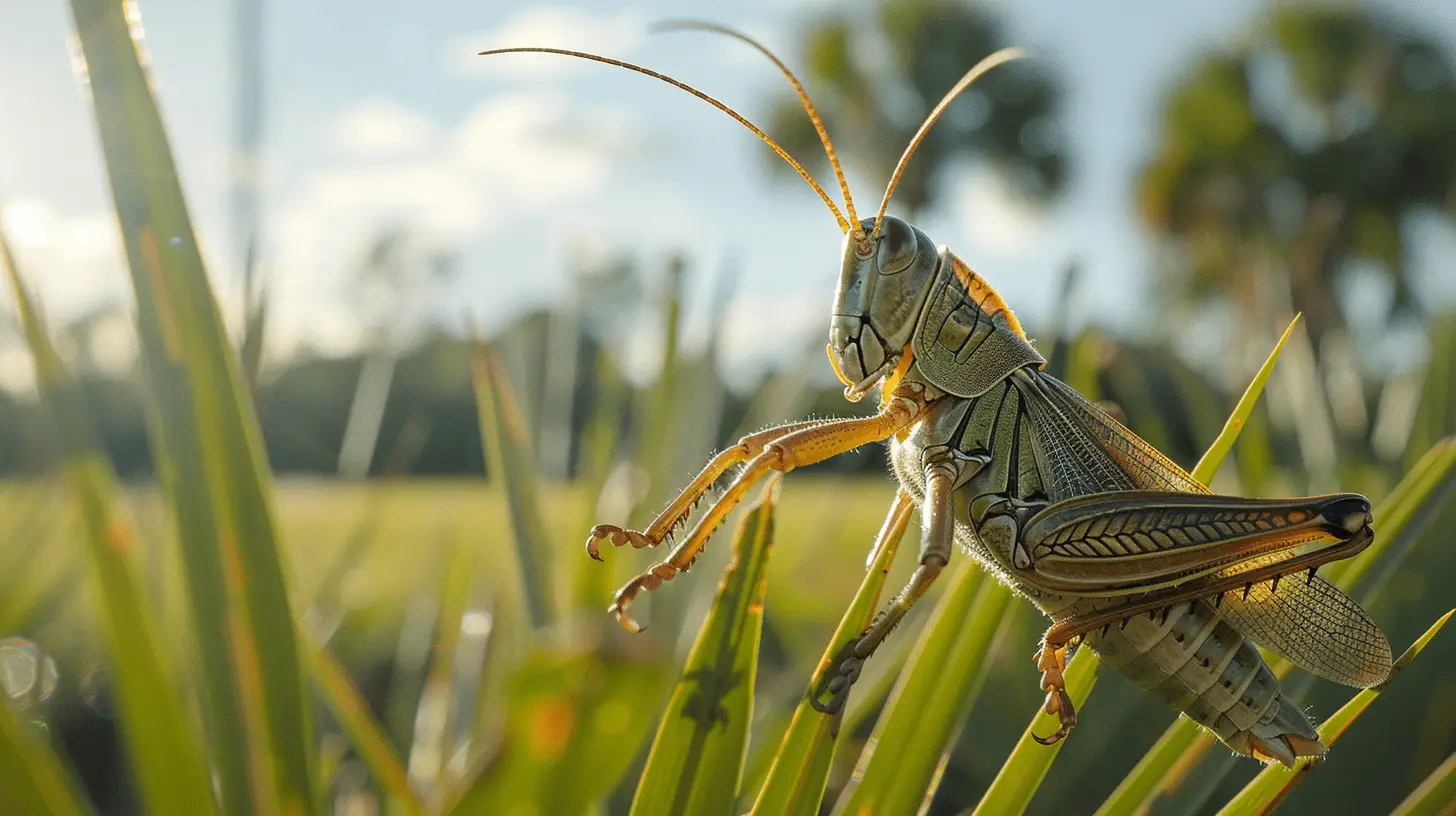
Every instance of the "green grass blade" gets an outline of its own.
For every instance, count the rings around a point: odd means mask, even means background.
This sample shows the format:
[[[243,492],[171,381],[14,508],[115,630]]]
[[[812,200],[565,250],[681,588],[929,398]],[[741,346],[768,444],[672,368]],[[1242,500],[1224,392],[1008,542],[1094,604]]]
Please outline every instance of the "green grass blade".
[[[773,517],[781,480],[774,474],[759,500],[741,520],[733,545],[733,559],[720,584],[712,606],[689,653],[682,675],[671,695],[652,746],[631,807],[632,816],[733,814],[745,760],[751,719],[762,623],[767,564],[773,540]]]
[[[1218,436],[1209,447],[1192,472],[1193,477],[1206,486],[1210,483],[1227,456],[1249,419],[1275,365],[1299,321],[1300,315],[1296,314],[1246,389]]]
[[[424,813],[421,803],[410,787],[405,770],[396,752],[345,671],[326,649],[308,649],[313,677],[323,696],[382,791],[410,816]]]
[[[23,284],[7,240],[0,233],[0,260],[6,266],[27,342],[33,356],[39,389],[53,422],[66,476],[79,501],[97,606],[94,617],[101,628],[114,673],[120,714],[128,751],[149,813],[204,814],[214,812],[215,805],[208,771],[169,660],[160,627],[135,571],[135,529],[115,500],[115,475],[101,453],[93,422],[87,416],[80,391],[51,344],[41,315]]]
[[[795,709],[753,808],[753,813],[762,816],[814,816],[819,812],[836,745],[837,718],[824,715],[813,708],[809,701],[822,673],[845,645],[860,635],[872,620],[892,562],[914,509],[913,504],[901,491],[879,534],[867,573],[831,638],[805,694]]]
[[[1373,513],[1377,521],[1375,541],[1355,558],[1333,564],[1326,571],[1326,578],[1342,588],[1349,590],[1360,584],[1375,566],[1383,564],[1388,570],[1389,564],[1383,560],[1386,553],[1400,543],[1407,528],[1418,513],[1427,508],[1433,495],[1456,474],[1456,438],[1448,438],[1438,442],[1422,457]],[[1373,585],[1369,591],[1379,591]]]
[[[873,751],[860,761],[864,771],[857,786],[842,795],[837,813],[914,813],[934,792],[943,753],[949,748],[980,688],[990,662],[989,655],[1011,597],[1009,590],[985,574],[972,559],[962,558],[921,636],[872,735]]]
[[[202,670],[205,714],[225,811],[312,812],[311,766],[314,760],[309,706],[286,578],[280,559],[270,498],[270,478],[254,411],[211,289],[164,129],[139,52],[141,28],[135,5],[105,0],[72,0],[71,7],[86,66],[103,152],[136,295],[140,341],[151,400],[151,434],[176,517]]]
[[[1456,799],[1456,753],[1454,753],[1438,767],[1392,811],[1391,816],[1434,816],[1450,806]]]
[[[1315,763],[1307,759],[1301,759],[1291,768],[1276,764],[1268,765],[1219,811],[1220,816],[1270,812],[1313,767]],[[1319,726],[1318,731],[1322,740],[1328,745],[1333,745],[1350,725],[1425,647],[1456,612],[1452,610],[1441,617],[1396,660],[1388,678],[1380,685],[1361,691]]]
[[[976,808],[975,813],[990,816],[1023,813],[1064,745],[1065,740],[1048,747],[1035,742],[1033,735],[1053,733],[1059,726],[1058,717],[1039,710],[1027,728]],[[1069,664],[1065,675],[1067,690],[1077,708],[1084,704],[1095,682],[1099,660],[1091,649],[1079,649]]]
[[[1193,721],[1180,716],[1142,758],[1097,811],[1097,816],[1132,813],[1145,804],[1147,799],[1170,780],[1182,778],[1173,774],[1175,767],[1187,768],[1193,759],[1212,744],[1212,739]],[[1248,421],[1282,351],[1301,317],[1296,314],[1246,389],[1224,426],[1190,474],[1205,486],[1213,479]]]
[[[431,646],[429,663],[416,707],[408,763],[409,782],[428,797],[437,790],[448,756],[456,656],[461,634],[461,622],[468,609],[476,575],[474,549],[456,544],[451,547],[439,593],[439,605],[434,640]]]
[[[7,702],[0,701],[0,781],[0,814],[50,814],[54,816],[81,816],[91,812],[74,780],[48,746],[26,734]]]
[[[479,420],[489,479],[503,484],[507,502],[529,620],[533,628],[542,628],[557,619],[549,555],[553,549],[546,534],[538,503],[534,460],[528,444],[529,439],[521,410],[495,349],[487,342],[477,341],[473,347],[472,362]]]

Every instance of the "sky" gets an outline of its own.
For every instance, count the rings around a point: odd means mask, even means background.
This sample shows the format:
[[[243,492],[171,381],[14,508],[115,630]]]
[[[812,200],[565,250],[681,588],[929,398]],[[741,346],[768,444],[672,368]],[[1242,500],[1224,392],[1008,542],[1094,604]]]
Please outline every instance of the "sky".
[[[703,330],[716,274],[728,258],[740,271],[724,344],[728,364],[754,367],[826,329],[842,238],[827,211],[805,185],[766,172],[765,147],[720,113],[666,86],[623,71],[547,56],[474,57],[482,48],[529,44],[586,49],[644,63],[709,91],[756,120],[783,82],[771,65],[740,43],[698,34],[646,35],[648,24],[670,16],[707,19],[742,28],[796,64],[795,31],[828,2],[590,2],[295,0],[265,3],[264,164],[265,266],[274,302],[272,352],[346,350],[393,315],[435,311],[446,324],[496,328],[523,310],[567,301],[572,260],[597,249],[633,253],[655,274],[672,250],[691,258],[689,335]],[[1056,0],[995,4],[1013,42],[1031,46],[1062,70],[1073,169],[1069,188],[1051,208],[1036,212],[1007,197],[994,176],[970,166],[948,176],[948,203],[921,218],[918,225],[978,269],[1034,329],[1049,317],[1059,271],[1074,257],[1084,268],[1073,320],[1130,326],[1147,304],[1149,250],[1133,211],[1131,185],[1154,132],[1160,95],[1198,55],[1247,37],[1259,5],[1248,0],[1187,4],[1132,0],[1109,5]],[[60,0],[0,2],[0,213],[23,262],[57,320],[129,300],[130,294],[87,99],[76,79],[68,11]],[[237,311],[240,265],[229,235],[232,36],[229,0],[141,0],[141,14],[155,81],[197,230],[226,311]],[[422,246],[458,251],[458,275],[448,288],[409,302],[361,298],[355,276],[371,237],[393,224],[406,227]],[[1392,6],[1414,24],[1456,45],[1456,15],[1449,3],[1408,1]],[[862,201],[877,201],[885,180],[866,178],[849,168],[851,188]],[[124,363],[127,332],[123,323],[105,332],[108,355]],[[0,346],[0,382],[24,359],[18,343]],[[649,360],[654,327],[644,324],[634,334],[641,361]]]

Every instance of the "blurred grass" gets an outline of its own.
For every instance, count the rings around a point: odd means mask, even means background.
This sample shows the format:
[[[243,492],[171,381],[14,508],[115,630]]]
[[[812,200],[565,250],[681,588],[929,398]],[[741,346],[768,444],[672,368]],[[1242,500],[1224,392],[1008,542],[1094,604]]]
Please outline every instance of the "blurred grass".
[[[136,296],[141,355],[148,382],[152,439],[168,487],[184,553],[197,654],[203,655],[202,683],[211,751],[225,812],[241,812],[250,808],[305,814],[313,811],[311,710],[303,677],[297,634],[270,504],[271,481],[253,406],[215,301],[146,70],[136,6],[102,0],[72,0],[71,9],[85,64],[103,153]]]
[[[177,695],[177,667],[170,658],[154,608],[150,606],[140,579],[136,532],[124,505],[116,500],[116,477],[103,454],[75,382],[52,345],[45,323],[23,280],[5,235],[0,231],[0,262],[5,266],[36,372],[41,396],[49,410],[58,447],[64,455],[64,472],[81,510],[90,565],[91,587],[97,607],[93,614],[100,623],[115,677],[129,755],[134,757],[143,799],[152,813],[213,813],[209,772],[195,725],[182,698]]]

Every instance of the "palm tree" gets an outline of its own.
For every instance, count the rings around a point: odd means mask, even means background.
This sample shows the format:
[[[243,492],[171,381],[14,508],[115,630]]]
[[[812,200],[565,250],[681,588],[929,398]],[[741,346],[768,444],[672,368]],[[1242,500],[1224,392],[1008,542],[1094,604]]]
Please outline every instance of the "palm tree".
[[[1303,311],[1315,342],[1347,322],[1337,294],[1342,278],[1357,264],[1387,276],[1394,293],[1392,316],[1416,310],[1409,279],[1406,219],[1422,211],[1456,210],[1456,75],[1446,53],[1431,39],[1389,17],[1359,6],[1277,8],[1257,28],[1258,33],[1232,50],[1205,57],[1168,92],[1163,105],[1161,134],[1138,180],[1139,203],[1147,224],[1170,240],[1176,260],[1157,269],[1165,296],[1200,307],[1221,300],[1247,319],[1263,319],[1291,308]]]

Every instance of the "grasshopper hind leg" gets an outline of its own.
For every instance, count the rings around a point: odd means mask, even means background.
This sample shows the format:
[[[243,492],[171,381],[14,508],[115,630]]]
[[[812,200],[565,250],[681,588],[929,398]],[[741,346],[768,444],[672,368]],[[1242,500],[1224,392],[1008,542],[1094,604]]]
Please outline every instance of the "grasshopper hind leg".
[[[1059,728],[1047,737],[1031,735],[1039,744],[1050,746],[1064,739],[1076,724],[1077,720],[1075,707],[1066,689],[1064,675],[1067,664],[1068,644],[1051,642],[1044,638],[1037,654],[1038,668],[1043,672],[1041,687],[1047,694],[1044,710],[1047,714],[1059,716]]]

